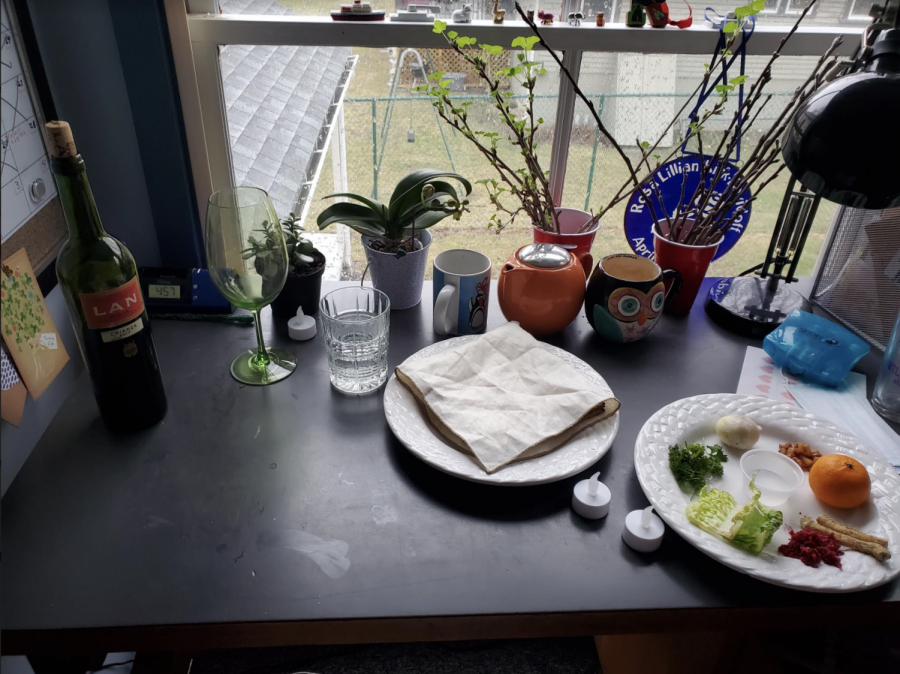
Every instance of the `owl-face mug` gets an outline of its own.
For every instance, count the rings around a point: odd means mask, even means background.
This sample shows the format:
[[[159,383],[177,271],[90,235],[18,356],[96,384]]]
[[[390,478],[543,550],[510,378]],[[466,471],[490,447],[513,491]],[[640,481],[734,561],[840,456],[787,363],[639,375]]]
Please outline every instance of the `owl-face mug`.
[[[615,254],[604,257],[597,265],[590,278],[586,292],[585,309],[588,320],[596,332],[607,340],[618,342],[632,342],[643,338],[654,328],[665,306],[675,298],[681,286],[681,275],[675,270],[662,270],[653,260],[632,254]]]

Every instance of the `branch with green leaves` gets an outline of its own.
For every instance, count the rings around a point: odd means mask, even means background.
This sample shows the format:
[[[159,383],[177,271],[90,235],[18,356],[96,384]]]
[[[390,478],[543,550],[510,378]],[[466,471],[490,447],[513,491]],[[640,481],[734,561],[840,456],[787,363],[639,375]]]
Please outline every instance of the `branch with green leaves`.
[[[473,69],[489,91],[491,103],[507,133],[507,139],[521,157],[524,167],[514,167],[499,154],[500,133],[472,128],[468,108],[472,105],[471,101],[457,103],[451,93],[450,80],[444,79],[445,71],[432,73],[427,84],[414,90],[428,94],[439,117],[475,146],[499,174],[499,178],[476,181],[485,187],[490,201],[497,210],[491,217],[489,225],[499,232],[521,213],[525,213],[535,225],[550,231],[560,231],[548,180],[537,154],[536,133],[545,120],[534,116],[534,95],[538,76],[547,73],[540,62],[529,60],[527,54],[539,42],[537,38],[518,37],[512,41],[511,48],[521,49],[513,65],[489,72],[489,58],[504,53],[503,46],[478,44],[475,38],[462,36],[453,30],[448,30],[445,21],[435,21],[433,32],[443,35],[452,49]],[[517,118],[510,109],[510,100],[514,94],[505,85],[517,85],[527,92],[526,112],[522,118]],[[509,198],[517,202],[515,206],[508,205]]]

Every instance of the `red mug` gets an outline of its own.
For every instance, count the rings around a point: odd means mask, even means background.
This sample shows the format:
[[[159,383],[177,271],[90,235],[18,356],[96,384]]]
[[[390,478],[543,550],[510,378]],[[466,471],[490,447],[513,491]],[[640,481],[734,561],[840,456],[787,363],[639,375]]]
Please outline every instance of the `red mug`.
[[[689,314],[709,266],[721,242],[702,246],[697,246],[674,242],[662,237],[654,225],[653,231],[654,237],[655,261],[661,268],[677,270],[680,274],[682,281],[681,288],[674,300],[665,309],[665,313],[681,316]]]
[[[568,208],[556,208],[560,233],[541,229],[536,226],[533,227],[533,242],[538,243],[551,243],[565,248],[579,259],[584,270],[586,279],[590,276],[593,266],[593,259],[590,251],[597,231],[599,227],[599,220],[588,232],[578,233],[579,229],[589,220],[593,217],[590,213],[576,209]]]

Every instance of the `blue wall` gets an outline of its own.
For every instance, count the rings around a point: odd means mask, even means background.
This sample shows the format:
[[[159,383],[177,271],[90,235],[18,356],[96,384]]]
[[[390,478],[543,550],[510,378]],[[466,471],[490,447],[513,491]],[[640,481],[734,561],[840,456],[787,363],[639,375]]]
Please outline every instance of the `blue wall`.
[[[84,158],[103,224],[110,233],[125,242],[140,265],[159,265],[161,261],[151,204],[108,0],[79,0],[75,3],[56,0],[29,0],[28,4],[44,68],[58,117],[70,123],[78,149]]]
[[[179,98],[163,5],[155,0],[26,0],[56,113],[71,124],[77,145],[84,157],[105,228],[128,245],[140,266],[201,266],[203,248]]]
[[[197,222],[197,209],[178,90],[163,4],[152,0],[111,0],[109,4],[145,176],[161,259],[166,266],[192,267],[201,266],[204,255],[200,226]]]

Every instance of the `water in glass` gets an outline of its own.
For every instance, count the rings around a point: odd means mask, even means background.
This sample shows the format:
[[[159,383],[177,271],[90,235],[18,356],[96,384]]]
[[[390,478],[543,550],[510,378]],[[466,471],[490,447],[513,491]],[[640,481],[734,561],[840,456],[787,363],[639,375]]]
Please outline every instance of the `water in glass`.
[[[390,302],[386,295],[375,289],[362,287],[352,287],[334,291],[323,298],[321,304],[322,317],[331,382],[334,387],[347,394],[362,394],[375,391],[386,381],[388,374],[388,337]]]

